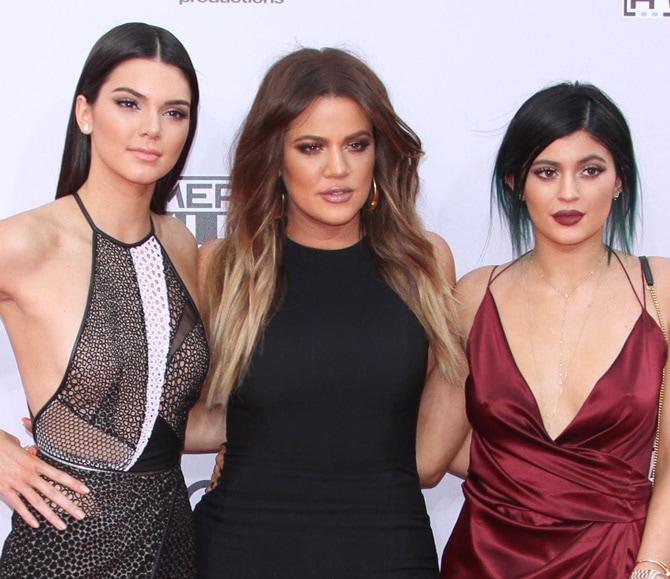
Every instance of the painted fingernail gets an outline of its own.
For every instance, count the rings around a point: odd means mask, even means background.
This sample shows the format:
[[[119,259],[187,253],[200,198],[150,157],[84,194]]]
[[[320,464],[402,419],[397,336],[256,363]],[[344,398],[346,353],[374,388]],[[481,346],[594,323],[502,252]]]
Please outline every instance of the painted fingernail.
[[[85,485],[82,484],[81,488],[82,488],[81,494],[85,494],[90,493],[90,489]]]
[[[61,520],[60,522],[59,520],[56,526],[58,530],[62,531],[66,529],[67,527],[66,523]]]
[[[78,509],[74,511],[74,516],[79,520],[80,520],[84,519],[86,515],[84,511],[80,509]]]

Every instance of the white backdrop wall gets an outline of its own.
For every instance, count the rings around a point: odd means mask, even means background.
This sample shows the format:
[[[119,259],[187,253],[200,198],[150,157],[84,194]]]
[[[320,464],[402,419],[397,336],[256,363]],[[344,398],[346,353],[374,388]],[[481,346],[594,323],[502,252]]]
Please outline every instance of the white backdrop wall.
[[[278,57],[300,46],[334,46],[350,49],[365,59],[386,83],[398,112],[422,138],[426,154],[421,170],[423,186],[421,209],[427,226],[446,238],[454,252],[459,276],[477,266],[510,259],[508,239],[490,216],[488,195],[492,162],[504,128],[519,105],[537,89],[561,80],[586,80],[601,86],[621,106],[632,127],[638,155],[643,193],[643,225],[636,249],[639,253],[670,255],[667,225],[670,213],[667,172],[670,152],[669,75],[667,57],[670,47],[670,0],[187,0],[53,0],[49,2],[13,2],[3,3],[0,40],[4,105],[0,120],[0,166],[4,177],[0,203],[0,219],[52,200],[72,94],[85,57],[96,39],[114,25],[128,21],[144,21],[171,29],[187,46],[198,71],[202,94],[199,129],[178,198],[171,206],[193,229],[200,241],[216,233],[217,196],[225,195],[229,147],[266,68]],[[19,420],[27,412],[11,350],[4,332],[0,331],[0,427],[29,442]],[[443,547],[461,504],[460,482],[448,476],[438,487],[425,493],[439,550]],[[212,456],[184,457],[186,480],[195,490],[211,473]],[[8,532],[10,509],[0,503],[0,542]]]

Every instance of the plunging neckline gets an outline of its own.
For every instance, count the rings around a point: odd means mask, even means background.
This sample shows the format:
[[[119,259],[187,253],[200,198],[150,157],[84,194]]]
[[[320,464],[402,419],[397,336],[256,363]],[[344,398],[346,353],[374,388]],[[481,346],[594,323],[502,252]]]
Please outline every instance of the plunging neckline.
[[[641,307],[641,311],[614,359],[601,376],[595,382],[575,414],[555,438],[550,435],[546,428],[537,399],[528,381],[522,372],[513,353],[506,334],[495,298],[488,287],[484,298],[490,300],[494,311],[498,330],[502,336],[504,345],[516,372],[523,384],[526,391],[530,396],[536,420],[541,427],[542,431],[548,440],[556,444],[560,444],[560,440],[571,428],[584,412],[599,386],[611,372],[629,346],[631,338],[641,325],[645,314],[657,326],[647,310]]]

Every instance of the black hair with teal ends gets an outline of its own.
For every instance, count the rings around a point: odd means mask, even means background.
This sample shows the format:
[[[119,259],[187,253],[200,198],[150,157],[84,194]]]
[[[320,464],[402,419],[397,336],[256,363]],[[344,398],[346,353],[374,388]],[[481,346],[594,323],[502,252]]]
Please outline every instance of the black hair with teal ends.
[[[529,213],[522,198],[528,174],[534,161],[542,151],[557,139],[570,135],[582,129],[610,151],[622,189],[618,199],[614,201],[605,226],[604,242],[611,248],[617,247],[629,253],[635,232],[638,191],[638,175],[630,129],[621,111],[605,93],[591,84],[573,83],[561,83],[535,93],[517,111],[509,125],[497,154],[492,183],[492,203],[508,226],[515,254],[519,255],[532,246],[533,230]]]

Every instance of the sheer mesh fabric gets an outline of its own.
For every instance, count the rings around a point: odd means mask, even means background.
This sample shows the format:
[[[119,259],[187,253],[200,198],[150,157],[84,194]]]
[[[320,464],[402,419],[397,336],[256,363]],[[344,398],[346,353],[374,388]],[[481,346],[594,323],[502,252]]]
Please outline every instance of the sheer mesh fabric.
[[[183,298],[185,292],[168,258],[164,254],[168,298],[170,305],[170,321],[171,333],[165,381],[170,387],[163,389],[159,411],[160,416],[169,424],[183,444],[188,411],[198,398],[200,386],[204,379],[209,363],[209,354],[204,327],[192,302]],[[198,387],[194,388],[195,383]]]
[[[77,497],[70,495],[88,514],[81,522],[59,512],[68,525],[66,531],[56,531],[35,509],[29,508],[40,523],[38,530],[30,527],[14,512],[12,519],[12,531],[5,542],[0,563],[0,578],[5,579],[62,579],[194,579],[195,573],[194,538],[192,517],[186,489],[179,467],[161,472],[141,475],[123,472],[101,471],[83,471],[51,460],[53,465],[84,481],[92,490],[91,496]]]
[[[131,256],[128,249],[96,233],[94,239],[95,266],[93,272],[88,308],[64,378],[57,392],[35,418],[35,439],[38,446],[45,453],[72,463],[94,468],[120,470],[128,467],[140,435],[145,411],[145,391],[148,378],[147,346],[141,299]]]
[[[157,414],[164,418],[182,441],[188,410],[195,401],[209,361],[202,325],[172,265],[153,235],[135,246],[122,244],[96,231],[94,237],[95,262],[87,311],[64,378],[56,393],[35,418],[35,439],[41,452],[70,463],[96,469],[129,470],[138,459],[151,433]],[[158,363],[151,364],[145,321],[147,307],[143,303],[131,252],[149,243],[152,251],[159,251],[163,274],[162,282],[169,308],[169,343],[164,343],[164,352],[157,355]],[[151,377],[149,370],[153,370],[153,389],[148,389]],[[152,404],[158,408],[151,412]]]

